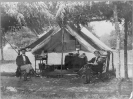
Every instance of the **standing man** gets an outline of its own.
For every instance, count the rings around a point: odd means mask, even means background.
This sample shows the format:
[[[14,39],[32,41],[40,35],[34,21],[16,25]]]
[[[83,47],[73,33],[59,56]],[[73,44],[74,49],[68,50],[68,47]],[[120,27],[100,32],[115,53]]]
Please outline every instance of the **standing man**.
[[[31,65],[31,63],[29,59],[25,54],[26,50],[27,49],[23,48],[20,50],[22,53],[22,54],[17,56],[16,61],[16,63],[18,67],[18,69],[23,70],[27,71],[26,72],[25,76],[25,80],[27,80],[27,75],[29,72],[29,71],[33,69]]]

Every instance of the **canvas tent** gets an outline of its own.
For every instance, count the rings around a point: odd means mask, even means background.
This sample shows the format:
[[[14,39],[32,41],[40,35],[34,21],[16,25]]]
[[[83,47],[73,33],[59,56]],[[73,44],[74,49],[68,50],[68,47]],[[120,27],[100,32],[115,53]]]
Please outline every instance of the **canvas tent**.
[[[42,54],[42,52],[52,53],[53,52],[58,53],[62,53],[61,68],[62,71],[63,61],[63,53],[66,52],[76,51],[76,47],[78,46],[79,47],[80,45],[80,50],[87,52],[91,52],[92,53],[96,50],[107,51],[112,53],[112,66],[114,71],[113,58],[113,50],[107,46],[101,41],[90,32],[86,27],[82,26],[81,27],[80,32],[78,28],[72,24],[68,24],[70,25],[66,25],[64,28],[56,27],[51,28],[50,30],[37,40],[25,48],[31,48],[31,51],[35,56],[38,55]],[[109,68],[109,67],[110,53],[108,57],[109,59],[107,63],[107,68]],[[35,67],[36,69],[36,64]]]
[[[63,44],[63,52],[69,52],[74,51],[76,50],[76,46],[79,45],[80,45],[80,50],[88,52],[93,52],[95,50],[100,50],[113,51],[112,49],[107,46],[91,33],[87,28],[82,26],[80,33],[78,30],[74,25],[70,24],[68,25],[66,25],[65,29],[64,27]],[[27,48],[31,48],[32,49],[32,53],[35,54],[41,54],[42,51],[47,51],[49,53],[53,52],[60,53],[62,52],[62,29],[58,27],[54,27],[50,29],[49,32],[46,33],[36,41],[31,44],[32,45],[27,46]]]

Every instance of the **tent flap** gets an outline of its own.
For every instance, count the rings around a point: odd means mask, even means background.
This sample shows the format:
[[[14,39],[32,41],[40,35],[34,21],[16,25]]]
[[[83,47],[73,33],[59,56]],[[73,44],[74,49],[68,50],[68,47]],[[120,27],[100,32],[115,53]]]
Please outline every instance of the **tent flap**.
[[[80,47],[81,49],[79,50],[90,52],[94,52],[94,50],[105,50],[112,51],[112,49],[107,46],[101,41],[90,32],[87,28],[83,27],[82,27],[80,32],[73,24],[70,24],[65,26],[67,27],[64,30],[64,37],[63,42],[64,40],[63,50],[64,52],[68,52],[75,51],[76,49],[76,42],[78,41],[81,47]],[[43,51],[47,51],[49,53],[54,52],[61,53],[62,51],[62,30],[58,27],[56,28],[52,28],[51,30],[41,37],[36,41],[27,47],[30,47],[32,49],[32,53],[35,54],[39,54]]]

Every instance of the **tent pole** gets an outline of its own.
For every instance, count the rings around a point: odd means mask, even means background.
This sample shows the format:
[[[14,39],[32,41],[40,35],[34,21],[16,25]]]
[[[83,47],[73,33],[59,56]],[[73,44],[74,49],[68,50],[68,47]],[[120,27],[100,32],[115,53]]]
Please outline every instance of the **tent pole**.
[[[61,76],[63,76],[62,73],[63,62],[63,58],[64,46],[64,27],[62,27],[62,51],[61,64]]]

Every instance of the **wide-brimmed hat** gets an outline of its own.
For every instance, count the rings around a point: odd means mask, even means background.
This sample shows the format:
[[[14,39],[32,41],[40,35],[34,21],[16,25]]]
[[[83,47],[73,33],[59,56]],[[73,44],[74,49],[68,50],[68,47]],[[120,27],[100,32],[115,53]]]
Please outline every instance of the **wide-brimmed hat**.
[[[101,54],[99,50],[95,50],[94,53],[99,52],[97,53]]]
[[[20,51],[24,51],[22,50],[26,51],[26,49],[25,48],[21,48]]]

